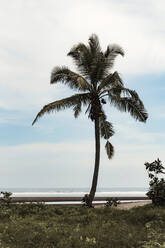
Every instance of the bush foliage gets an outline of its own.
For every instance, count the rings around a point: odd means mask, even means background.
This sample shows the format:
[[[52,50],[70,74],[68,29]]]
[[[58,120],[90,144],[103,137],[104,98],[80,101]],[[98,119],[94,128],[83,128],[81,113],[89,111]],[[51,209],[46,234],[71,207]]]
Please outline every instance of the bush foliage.
[[[118,204],[120,204],[120,200],[119,202],[118,198],[112,198],[110,197],[106,199],[105,207],[113,207],[111,206],[117,207]]]
[[[159,178],[158,176],[161,174],[165,174],[164,172],[164,168],[161,161],[158,159],[151,163],[146,162],[145,165],[147,172],[148,170],[148,175],[150,179],[149,185],[150,185],[149,191],[147,192],[147,196],[151,199],[153,204],[158,206],[165,205],[165,182],[164,178]]]
[[[129,248],[164,247],[165,243],[165,209],[160,207],[155,207],[151,205],[135,208],[131,210],[121,210],[114,208],[100,208],[66,207],[68,206],[59,207],[51,205],[37,204],[10,204],[12,205],[0,204],[0,247],[3,248],[59,248],[88,248],[92,247],[99,248]],[[155,245],[159,243],[159,247]]]

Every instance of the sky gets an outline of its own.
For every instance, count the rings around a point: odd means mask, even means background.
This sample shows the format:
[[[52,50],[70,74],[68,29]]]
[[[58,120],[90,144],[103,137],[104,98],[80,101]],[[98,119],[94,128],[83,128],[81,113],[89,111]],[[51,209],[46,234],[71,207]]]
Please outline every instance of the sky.
[[[55,187],[91,187],[94,164],[94,125],[83,112],[78,119],[74,119],[73,110],[68,110],[43,116],[33,127],[31,124],[36,115],[45,104],[75,94],[68,87],[61,84],[50,85],[50,75],[54,66],[66,65],[72,70],[76,71],[71,59],[67,54],[74,45],[80,42],[87,44],[90,35],[94,33],[98,35],[103,51],[110,44],[118,44],[125,50],[125,57],[118,57],[111,72],[118,71],[122,78],[126,87],[137,91],[149,114],[146,124],[135,121],[128,113],[122,113],[113,107],[105,105],[108,118],[114,125],[115,135],[110,139],[115,148],[115,154],[112,160],[108,160],[104,147],[106,142],[101,140],[101,157],[98,187],[148,187],[148,177],[143,163],[153,161],[158,158],[165,164],[165,133],[164,129],[165,113],[165,17],[165,0],[159,0],[86,0],[82,1],[78,0],[65,1],[43,0],[0,0],[0,116],[0,187],[26,187],[30,188]]]

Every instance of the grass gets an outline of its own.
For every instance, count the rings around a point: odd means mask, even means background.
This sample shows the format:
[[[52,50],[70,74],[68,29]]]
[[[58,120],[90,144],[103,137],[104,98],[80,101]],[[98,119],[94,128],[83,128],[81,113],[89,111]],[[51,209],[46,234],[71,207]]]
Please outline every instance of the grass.
[[[8,206],[2,205],[0,207],[0,247],[3,248],[71,248],[91,248],[89,247],[104,248],[106,247],[111,248],[150,248],[165,247],[165,209],[156,207],[149,205],[128,210],[121,210],[113,208],[91,209],[80,207],[56,207],[51,205],[35,204],[21,204]]]

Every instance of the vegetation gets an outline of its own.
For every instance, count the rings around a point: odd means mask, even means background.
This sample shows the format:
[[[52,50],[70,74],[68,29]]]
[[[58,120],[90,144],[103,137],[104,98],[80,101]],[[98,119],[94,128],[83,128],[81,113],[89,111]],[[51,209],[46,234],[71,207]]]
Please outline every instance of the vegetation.
[[[149,205],[142,207],[134,208],[130,210],[121,210],[114,208],[101,208],[103,209],[76,207],[56,207],[52,205],[34,204],[11,204],[10,206],[6,205],[0,205],[0,247],[3,248],[41,248],[39,247],[46,248],[88,248],[92,247],[99,248],[150,248],[165,247],[165,209],[161,207],[153,207],[153,205]]]
[[[135,91],[125,88],[121,78],[117,71],[112,73],[111,71],[113,67],[115,59],[118,55],[124,56],[124,51],[119,45],[108,45],[106,50],[104,53],[100,46],[98,38],[95,34],[89,37],[89,44],[87,45],[80,43],[72,48],[68,54],[73,60],[80,74],[74,72],[65,66],[59,67],[55,67],[52,72],[50,84],[54,84],[60,82],[66,84],[72,89],[80,92],[69,97],[49,103],[49,104],[43,107],[34,120],[32,124],[33,124],[46,113],[55,112],[69,108],[73,109],[75,118],[77,118],[81,112],[84,105],[89,118],[94,122],[95,134],[95,163],[92,184],[89,196],[89,204],[90,208],[95,195],[97,185],[100,159],[100,136],[106,140],[105,148],[109,159],[113,157],[114,151],[113,145],[109,142],[109,138],[114,134],[113,125],[109,122],[103,108],[104,104],[109,103],[117,107],[120,111],[129,112],[134,119],[145,123],[148,116],[143,104],[138,95]]]
[[[150,179],[151,179],[149,183],[150,187],[148,193],[147,191],[147,196],[151,199],[153,204],[156,205],[165,205],[165,180],[164,178],[160,178],[160,180],[158,176],[160,174],[165,174],[165,173],[163,170],[165,169],[162,164],[162,162],[158,159],[151,163],[146,162],[145,164],[147,172],[148,170],[148,175]]]
[[[1,191],[0,194],[0,203],[9,205],[11,203],[12,199],[11,195],[13,194],[11,192],[7,192]]]
[[[116,198],[111,197],[113,198],[109,197],[106,199],[106,203],[105,206],[108,207],[113,207],[111,206],[117,207],[118,204],[120,204],[120,200],[119,202],[118,198],[114,197]]]

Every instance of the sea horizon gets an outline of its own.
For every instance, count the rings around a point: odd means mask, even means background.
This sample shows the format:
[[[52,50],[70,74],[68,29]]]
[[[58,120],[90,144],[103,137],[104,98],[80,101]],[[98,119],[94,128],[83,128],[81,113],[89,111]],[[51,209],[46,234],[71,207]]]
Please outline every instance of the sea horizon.
[[[57,197],[62,197],[67,196],[65,197],[78,196],[84,196],[84,195],[89,193],[90,188],[86,187],[78,187],[80,188],[72,187],[43,187],[2,187],[0,190],[3,191],[11,192],[13,197],[14,196],[25,196],[30,197],[34,196]],[[97,191],[96,192],[96,196],[112,197],[127,196],[145,196],[148,189],[147,187],[98,187]]]

